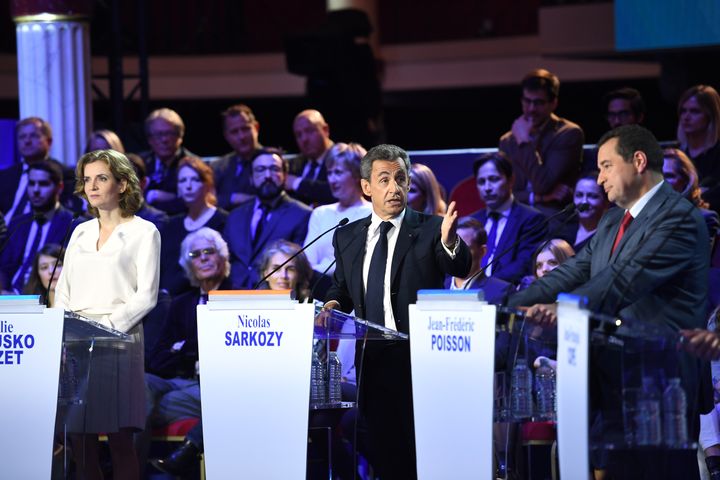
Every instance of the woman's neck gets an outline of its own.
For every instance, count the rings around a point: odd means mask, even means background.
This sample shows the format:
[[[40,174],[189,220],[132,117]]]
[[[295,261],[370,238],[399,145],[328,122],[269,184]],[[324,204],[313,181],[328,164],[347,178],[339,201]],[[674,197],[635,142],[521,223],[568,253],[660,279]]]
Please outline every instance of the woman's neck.
[[[358,192],[357,196],[352,197],[344,201],[339,201],[340,209],[343,210],[356,206],[361,206],[364,202],[364,200],[361,193]]]
[[[188,206],[188,212],[187,216],[192,220],[196,220],[203,214],[211,208],[213,207],[204,201],[203,202],[199,202],[192,204]]]
[[[579,218],[578,223],[587,231],[592,231],[596,230],[599,223],[600,218],[589,217],[587,218]]]
[[[698,132],[696,133],[688,134],[686,138],[687,138],[687,150],[691,157],[695,157],[711,147],[713,145],[708,145],[708,141],[707,136],[705,132]]]
[[[99,210],[98,213],[99,213],[98,218],[101,228],[106,229],[114,229],[118,225],[125,222],[129,221],[132,217],[123,217],[122,212],[120,208],[116,208],[112,210]]]
[[[55,293],[54,289],[51,289],[48,293],[48,297],[49,301],[48,304],[50,307],[51,309],[54,305],[54,301]]]

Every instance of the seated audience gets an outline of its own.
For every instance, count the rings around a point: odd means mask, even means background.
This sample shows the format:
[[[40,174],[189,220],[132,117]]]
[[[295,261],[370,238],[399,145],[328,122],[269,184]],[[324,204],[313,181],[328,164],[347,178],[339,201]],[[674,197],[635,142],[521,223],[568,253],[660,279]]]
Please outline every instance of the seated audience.
[[[113,131],[105,129],[100,129],[92,132],[89,137],[85,151],[85,153],[96,150],[106,150],[111,149],[125,154],[125,149],[123,144],[118,135]]]
[[[230,271],[229,252],[226,243],[217,231],[204,227],[188,234],[182,242],[179,255],[179,263],[192,286],[190,290],[174,298],[170,306],[163,332],[155,348],[146,376],[148,427],[159,427],[186,418],[197,418],[201,416],[199,383],[197,375],[198,351],[196,306],[207,302],[207,296],[210,291],[230,288],[228,279]],[[197,462],[198,453],[202,451],[202,431],[200,425],[189,432],[186,440],[179,450],[167,459],[151,461],[155,467],[168,473],[181,474]]]
[[[483,290],[485,301],[492,304],[504,304],[508,296],[513,290],[513,285],[498,278],[486,276],[481,263],[487,251],[487,233],[480,221],[471,217],[464,217],[458,220],[457,234],[469,248],[472,256],[472,267],[466,278],[448,277],[450,281],[445,285],[452,290],[466,290],[479,289]]]
[[[562,239],[556,238],[543,243],[533,256],[533,263],[534,273],[530,276],[526,276],[518,287],[518,291],[526,288],[533,282],[555,269],[563,263],[569,258],[575,256],[575,251],[571,245],[566,241]]]
[[[50,307],[54,306],[55,287],[63,267],[64,250],[59,244],[45,244],[38,252],[33,262],[31,273],[22,293],[25,294],[40,295],[40,301]]]
[[[187,210],[187,215],[180,214],[172,217],[161,232],[162,245],[161,260],[160,288],[173,295],[186,291],[189,287],[187,279],[183,277],[177,260],[181,241],[190,233],[206,226],[217,231],[223,231],[228,217],[227,212],[215,206],[216,202],[213,175],[212,169],[200,159],[196,157],[185,157],[177,164],[177,188],[178,196],[183,202]]]
[[[256,265],[260,254],[273,240],[284,239],[299,244],[305,239],[307,232],[307,225],[311,210],[308,206],[289,197],[285,192],[284,187],[288,169],[288,163],[277,150],[267,148],[260,151],[252,161],[253,175],[253,184],[257,192],[257,198],[246,202],[235,208],[229,215],[224,232],[230,248],[232,269],[231,276],[234,288],[252,288],[260,278]]]
[[[537,69],[528,73],[521,83],[521,98],[522,114],[513,122],[511,130],[502,136],[499,143],[499,150],[506,154],[513,166],[516,178],[513,188],[513,192],[518,201],[534,206],[547,215],[556,212],[571,201],[572,187],[576,180],[581,166],[584,134],[581,128],[576,124],[554,114],[557,107],[560,82],[557,76],[544,69]]]
[[[570,223],[559,236],[568,242],[573,246],[574,251],[578,251],[584,247],[590,240],[597,230],[598,225],[601,219],[610,206],[609,202],[603,189],[597,182],[598,177],[597,172],[591,172],[581,177],[575,185],[574,195],[573,199],[576,206],[585,205],[585,211],[577,211],[577,222]]]
[[[135,215],[149,221],[155,225],[159,232],[163,230],[169,220],[169,217],[167,213],[159,209],[148,204],[143,197],[142,205]],[[131,163],[139,180],[140,187],[144,195],[148,185],[148,179],[146,175],[145,164],[141,157],[135,154],[129,153],[125,155]]]
[[[256,152],[263,147],[258,141],[258,135],[260,126],[253,112],[246,104],[236,104],[222,112],[224,138],[234,150],[212,163],[218,199],[218,206],[228,211],[241,203],[250,199],[254,196],[254,189],[252,183],[251,161]]]
[[[677,131],[677,135],[681,150],[685,152],[695,165],[703,195],[703,199],[708,202],[712,210],[720,213],[720,95],[713,87],[705,85],[697,85],[685,91],[680,98],[678,105],[678,113],[679,121]]]
[[[330,129],[322,114],[316,110],[304,110],[295,117],[293,124],[293,131],[300,153],[292,162],[290,170],[285,181],[285,188],[291,196],[309,205],[315,206],[325,204],[333,203],[335,199],[332,195],[327,180],[327,170],[325,162],[325,158],[334,143],[330,138]]]
[[[313,210],[309,218],[308,231],[305,241],[305,245],[346,217],[351,222],[370,215],[371,211],[370,203],[364,199],[360,183],[360,161],[367,151],[361,146],[354,143],[337,143],[330,150],[325,161],[328,174],[328,182],[332,193],[337,202],[332,204],[319,206]],[[332,243],[333,233],[328,233],[307,248],[305,254],[314,270],[331,275],[334,271],[335,258]]]
[[[479,194],[487,206],[472,215],[481,223],[488,234],[487,251],[481,264],[485,274],[514,284],[531,272],[531,256],[546,235],[546,228],[543,215],[538,211],[517,201],[512,192],[514,181],[513,167],[507,157],[502,152],[483,154],[474,163],[473,167]]]
[[[161,108],[150,113],[145,121],[145,134],[151,150],[140,154],[146,165],[146,172],[149,182],[145,196],[148,203],[166,212],[170,215],[184,211],[184,203],[176,196],[176,184],[178,163],[183,158],[194,155],[183,146],[183,141],[185,130],[185,125],[181,117],[173,110],[166,108]]]
[[[17,293],[22,291],[29,277],[33,261],[40,248],[49,243],[62,244],[77,223],[74,219],[73,213],[60,205],[60,198],[63,188],[62,169],[54,162],[43,159],[30,165],[27,174],[27,195],[32,212],[18,215],[13,219],[8,228],[12,233],[0,256],[0,273],[5,279],[6,289],[15,291]]]
[[[281,290],[291,290],[291,297],[302,302],[308,300],[310,295],[310,281],[312,274],[312,269],[307,258],[303,252],[284,266],[279,267],[302,248],[298,245],[283,239],[278,239],[269,245],[263,252],[258,261],[258,270],[266,280],[259,285],[258,289]]]
[[[444,215],[447,209],[447,205],[443,197],[443,193],[439,184],[432,170],[424,164],[415,163],[411,165],[410,178],[410,184],[408,194],[408,206],[416,211],[432,215]]]

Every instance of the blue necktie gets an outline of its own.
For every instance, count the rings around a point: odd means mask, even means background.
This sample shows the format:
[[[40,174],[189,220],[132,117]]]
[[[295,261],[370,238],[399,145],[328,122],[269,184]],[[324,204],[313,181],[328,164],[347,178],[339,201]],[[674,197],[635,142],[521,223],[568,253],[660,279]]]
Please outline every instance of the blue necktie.
[[[37,227],[35,235],[31,247],[25,260],[13,278],[13,287],[17,292],[22,292],[27,280],[27,276],[31,268],[36,255],[40,247],[40,243],[42,238],[42,228],[46,221],[46,217],[38,216],[35,220]]]
[[[383,325],[385,324],[384,317],[384,285],[385,275],[388,253],[388,240],[387,235],[393,224],[387,221],[382,223],[379,228],[380,234],[372,255],[367,281],[367,285],[365,299],[365,315],[367,320]]]
[[[489,262],[489,260],[493,255],[496,249],[497,237],[498,226],[501,215],[495,211],[489,212],[489,216],[492,220],[492,224],[488,235],[487,242],[487,252],[482,261],[482,268],[486,267]]]

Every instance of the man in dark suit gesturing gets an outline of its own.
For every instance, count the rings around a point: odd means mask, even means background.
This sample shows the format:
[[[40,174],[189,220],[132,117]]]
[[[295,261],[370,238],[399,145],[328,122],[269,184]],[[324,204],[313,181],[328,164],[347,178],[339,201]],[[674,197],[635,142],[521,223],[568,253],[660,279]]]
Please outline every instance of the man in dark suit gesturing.
[[[410,165],[408,154],[395,145],[380,145],[371,149],[361,161],[361,184],[364,194],[372,199],[373,214],[337,230],[333,241],[337,266],[325,306],[348,312],[354,310],[356,315],[408,334],[408,305],[415,302],[420,289],[442,289],[445,275],[466,277],[472,261],[469,249],[456,234],[457,214],[453,201],[444,217],[424,215],[406,207],[410,179],[409,175]],[[409,348],[407,342],[389,343],[371,342],[365,350],[360,385],[359,408],[367,423],[370,459],[382,480],[416,478],[415,453]]]
[[[599,224],[596,234],[578,254],[510,299],[510,306],[528,306],[527,317],[542,324],[554,324],[557,316],[554,301],[559,293],[568,292],[586,297],[591,310],[654,323],[671,334],[679,330],[704,327],[708,280],[709,247],[705,241],[707,230],[700,211],[665,184],[662,177],[663,154],[653,134],[641,126],[629,125],[616,128],[604,135],[599,142],[598,167],[600,171],[598,182],[618,208],[609,210]],[[610,478],[692,478],[697,472],[694,451],[687,450],[659,455],[646,452],[609,452],[607,466]],[[595,348],[591,354],[591,390],[593,406],[606,412],[621,410],[621,367],[616,355],[607,349]],[[680,377],[687,396],[687,418],[691,427],[689,432],[696,440],[698,415],[707,408],[699,362],[683,352],[677,352],[676,370],[666,374]]]

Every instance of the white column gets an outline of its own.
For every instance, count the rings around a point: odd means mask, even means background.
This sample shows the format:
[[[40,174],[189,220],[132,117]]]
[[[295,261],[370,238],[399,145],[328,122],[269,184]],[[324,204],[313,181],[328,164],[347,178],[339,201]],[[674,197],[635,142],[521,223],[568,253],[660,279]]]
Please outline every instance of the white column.
[[[19,97],[20,118],[38,116],[49,122],[54,132],[50,155],[66,164],[74,165],[83,151],[92,126],[90,78],[89,28],[86,22],[71,20],[56,20],[54,16],[34,15],[16,20]]]

